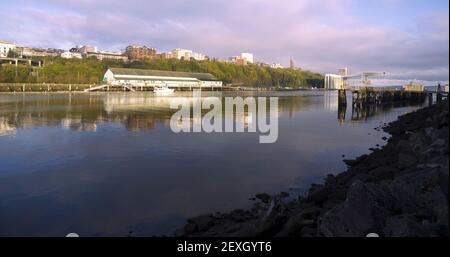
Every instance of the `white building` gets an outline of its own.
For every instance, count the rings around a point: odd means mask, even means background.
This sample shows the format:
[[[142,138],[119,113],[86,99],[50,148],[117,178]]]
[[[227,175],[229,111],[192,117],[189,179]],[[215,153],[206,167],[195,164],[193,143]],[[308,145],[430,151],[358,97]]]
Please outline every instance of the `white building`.
[[[182,87],[191,88],[206,87],[210,88],[215,87],[222,87],[222,81],[219,80],[211,74],[207,73],[177,72],[173,71],[148,70],[142,69],[115,68],[111,68],[106,71],[103,79],[107,84],[114,85],[130,84],[135,87],[143,86],[143,87],[147,86],[151,87],[158,86],[165,86],[178,88]]]
[[[173,58],[180,59],[189,60],[192,58],[199,61],[204,60],[205,60],[205,55],[204,55],[200,53],[194,52],[192,50],[177,48],[173,50],[171,56]]]
[[[74,52],[66,51],[67,52],[63,52],[61,55],[62,58],[70,59],[75,58],[81,59],[82,58],[82,54],[78,52]]]
[[[172,55],[174,58],[188,60],[191,58],[193,53],[192,50],[183,49],[179,48],[177,48],[172,51]]]
[[[283,69],[284,68],[281,64],[277,63],[274,63],[270,65],[271,68],[278,69]]]
[[[344,77],[340,75],[332,74],[327,74],[325,75],[324,88],[327,89],[343,89],[344,87]]]
[[[245,60],[249,63],[254,63],[254,58],[252,53],[241,53],[241,58]]]
[[[95,57],[99,60],[115,60],[124,61],[124,62],[128,61],[128,57],[120,52],[114,52],[101,51],[97,52],[90,52],[82,54],[82,56],[86,58]]]
[[[11,50],[15,51],[14,50],[16,49],[16,45],[12,43],[9,43],[4,41],[0,41],[0,57],[7,57],[8,52]]]
[[[81,45],[77,47],[79,52],[82,53],[95,53],[97,52],[97,48],[96,46],[86,45]]]

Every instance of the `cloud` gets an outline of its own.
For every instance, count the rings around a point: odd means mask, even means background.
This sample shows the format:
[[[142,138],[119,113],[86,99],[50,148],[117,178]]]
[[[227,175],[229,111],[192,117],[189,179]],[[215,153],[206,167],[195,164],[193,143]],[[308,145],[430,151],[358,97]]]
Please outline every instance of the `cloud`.
[[[448,80],[449,54],[449,16],[448,11],[423,12],[419,15],[398,15],[398,19],[410,19],[409,26],[403,27],[395,24],[371,23],[361,18],[354,6],[354,0],[340,0],[302,1],[288,0],[282,1],[256,0],[196,0],[146,1],[142,0],[114,1],[42,0],[37,4],[30,1],[10,5],[0,26],[0,35],[24,45],[68,48],[76,44],[96,44],[99,48],[116,50],[133,43],[155,46],[159,50],[169,50],[176,47],[188,48],[212,56],[224,58],[243,52],[253,52],[258,61],[287,63],[292,57],[298,66],[321,72],[333,72],[340,67],[347,66],[352,71],[374,70],[385,71],[402,79],[413,78],[432,80]],[[382,4],[400,12],[403,0],[384,0]],[[383,20],[383,11],[373,10],[379,13],[379,18]],[[16,15],[20,4],[20,15]]]

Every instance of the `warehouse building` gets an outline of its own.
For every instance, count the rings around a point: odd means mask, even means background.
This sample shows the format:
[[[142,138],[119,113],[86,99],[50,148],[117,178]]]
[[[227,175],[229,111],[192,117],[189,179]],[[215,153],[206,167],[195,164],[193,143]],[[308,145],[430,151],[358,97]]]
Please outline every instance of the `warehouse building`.
[[[111,85],[121,85],[126,84],[135,87],[146,87],[165,86],[175,88],[197,88],[204,87],[211,88],[222,87],[222,81],[220,81],[211,74],[207,73],[180,72],[174,71],[147,70],[143,69],[116,68],[109,68],[104,75],[104,82]]]

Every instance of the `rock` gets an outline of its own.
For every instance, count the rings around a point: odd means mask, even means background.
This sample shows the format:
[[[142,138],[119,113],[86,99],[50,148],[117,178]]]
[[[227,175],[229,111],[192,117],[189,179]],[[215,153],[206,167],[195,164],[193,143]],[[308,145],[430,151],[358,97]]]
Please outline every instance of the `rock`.
[[[347,195],[347,200],[329,211],[322,217],[322,221],[320,227],[320,232],[326,236],[365,236],[368,232],[379,231],[383,229],[385,221],[390,217],[393,206],[393,199],[387,187],[380,185],[360,182],[356,181],[350,188]]]
[[[289,197],[289,193],[285,192],[282,192],[277,195],[281,198],[285,198]]]
[[[448,199],[440,185],[441,179],[439,168],[434,168],[432,169],[420,170],[400,176],[391,183],[390,188],[391,193],[396,200],[396,208],[400,209],[402,213],[422,213],[426,214],[431,218],[442,224],[448,225]]]
[[[271,196],[266,193],[258,193],[260,194],[256,194],[255,197],[265,203],[269,203],[271,199]]]
[[[392,237],[409,237],[430,236],[438,236],[438,234],[434,234],[433,230],[431,225],[426,222],[423,222],[422,218],[418,215],[410,214],[398,215],[392,217],[387,220],[386,225],[383,231],[385,236]]]
[[[215,219],[210,215],[202,215],[188,220],[189,223],[191,224],[195,224],[198,231],[204,231],[206,230],[214,224],[213,220]],[[194,230],[193,227],[189,229],[193,229],[195,232],[195,228]]]
[[[317,228],[303,227],[305,228],[302,228],[300,233],[300,237],[316,237],[317,235]]]
[[[184,233],[187,235],[190,235],[198,231],[197,225],[194,223],[189,222],[185,225],[184,229]]]
[[[320,205],[327,200],[330,193],[331,193],[331,189],[328,187],[321,185],[319,186],[317,186],[311,190],[310,191],[306,199],[307,202],[313,202],[318,205]]]

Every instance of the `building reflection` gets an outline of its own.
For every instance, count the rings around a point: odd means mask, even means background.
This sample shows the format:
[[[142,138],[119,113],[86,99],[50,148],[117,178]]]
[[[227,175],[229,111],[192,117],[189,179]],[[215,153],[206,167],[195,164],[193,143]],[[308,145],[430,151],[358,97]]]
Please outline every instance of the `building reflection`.
[[[11,125],[9,121],[4,117],[0,117],[0,136],[15,135],[16,131],[16,127],[13,125]]]
[[[55,94],[32,96],[26,95],[8,96],[8,102],[2,105],[2,109],[0,113],[0,135],[7,135],[14,134],[17,129],[22,128],[46,126],[54,126],[73,131],[83,131],[96,132],[102,124],[114,123],[119,124],[131,131],[152,130],[159,124],[169,126],[171,117],[178,109],[182,103],[187,104],[201,106],[207,98],[194,98],[191,93],[183,93],[172,96],[155,96],[150,93],[135,93],[131,94],[115,93],[108,94],[72,94]],[[298,97],[290,100],[283,98],[279,102],[278,111],[293,114],[302,108],[311,105],[310,101]],[[247,128],[254,123],[259,111],[245,108],[243,113],[233,109],[233,117],[235,126],[241,126]],[[182,122],[180,126],[201,122],[201,118],[193,117],[192,112],[188,123]],[[224,96],[220,93],[215,93],[215,95],[224,106]],[[224,125],[226,121],[225,109],[223,105],[221,116]],[[211,109],[201,110],[202,117]],[[266,114],[269,117],[270,111],[267,105]]]

